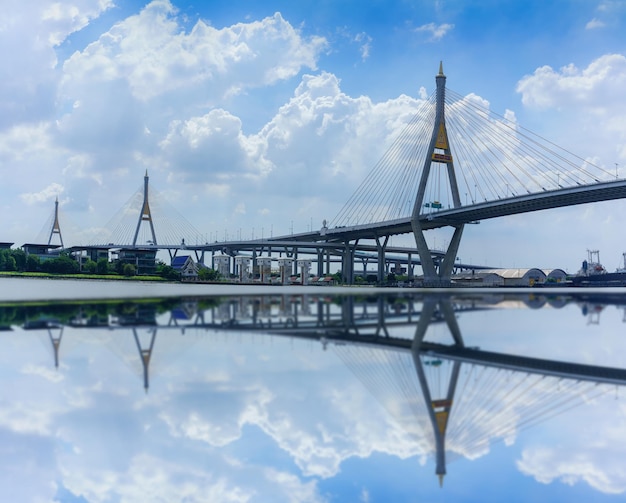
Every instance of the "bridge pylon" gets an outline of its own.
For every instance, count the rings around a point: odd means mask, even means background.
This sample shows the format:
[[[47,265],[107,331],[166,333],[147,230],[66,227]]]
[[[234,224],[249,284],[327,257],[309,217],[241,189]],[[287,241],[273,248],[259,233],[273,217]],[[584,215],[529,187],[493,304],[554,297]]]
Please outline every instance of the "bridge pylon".
[[[436,299],[430,298],[425,300],[411,347],[413,360],[420,386],[427,408],[428,416],[431,424],[435,442],[436,467],[435,471],[439,479],[440,486],[442,486],[446,471],[445,442],[449,419],[451,413],[461,366],[461,361],[453,361],[452,370],[447,383],[447,388],[444,396],[433,396],[423,365],[421,354],[421,347],[425,337],[426,331],[434,317],[435,312],[438,307],[454,340],[455,347],[465,347],[452,304],[449,299]]]
[[[50,245],[54,234],[58,234],[61,246],[62,247],[64,246],[61,231],[59,220],[58,207],[58,196],[55,200],[55,207],[53,221],[49,236],[48,243],[46,244]]]
[[[150,209],[148,196],[149,190],[149,179],[147,169],[144,178],[144,182],[143,199],[142,208],[140,212],[138,221],[132,244],[134,246],[136,246],[139,232],[143,222],[148,222],[150,227],[152,240],[152,244],[156,246],[157,242],[152,216]]]
[[[149,387],[149,367],[156,338],[157,330],[156,328],[152,328],[149,332],[150,336],[150,340],[145,348],[146,344],[142,344],[136,328],[133,328],[133,334],[139,353],[143,370],[144,389],[147,394]]]
[[[427,243],[420,222],[420,215],[422,211],[427,183],[434,163],[436,167],[445,165],[449,181],[454,209],[461,206],[461,201],[455,172],[453,159],[445,123],[445,87],[446,77],[443,72],[443,66],[440,62],[439,72],[436,78],[436,110],[433,130],[422,172],[411,220],[411,224],[424,275],[424,285],[429,286],[445,286],[450,284],[452,272],[461,240],[464,224],[454,225],[454,232],[442,261],[436,266]]]

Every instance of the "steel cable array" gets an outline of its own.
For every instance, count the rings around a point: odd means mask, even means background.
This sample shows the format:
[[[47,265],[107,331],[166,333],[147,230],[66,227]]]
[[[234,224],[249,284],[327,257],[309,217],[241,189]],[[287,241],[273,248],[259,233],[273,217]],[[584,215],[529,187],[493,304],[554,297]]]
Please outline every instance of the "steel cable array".
[[[152,220],[158,245],[180,245],[183,241],[189,245],[203,243],[202,234],[166,201],[165,197],[151,186],[149,196],[150,215]],[[143,208],[143,192],[144,188],[143,183],[126,203],[112,218],[105,226],[91,245],[107,245],[112,243],[117,246],[132,246],[139,219]],[[150,246],[153,242],[152,232],[148,220],[141,221],[136,243],[137,246]]]
[[[425,101],[400,134],[375,165],[332,222],[330,226],[340,226],[392,220],[396,218],[401,218],[411,213],[415,199],[419,172],[416,168],[425,158],[432,130],[432,124],[435,118],[435,95],[433,94]],[[420,141],[428,137],[426,142]]]
[[[499,200],[522,195],[584,185],[615,179],[616,174],[570,152],[522,127],[515,121],[491,111],[476,95],[463,96],[446,88],[445,103],[445,123],[462,205]],[[417,193],[418,184],[424,168],[435,121],[436,101],[434,94],[425,100],[391,146],[386,151],[330,224],[335,227],[387,221],[411,216]],[[421,213],[426,213],[455,206],[445,164],[432,161]]]
[[[512,442],[519,433],[537,424],[604,395],[613,389],[611,385],[509,370],[476,364],[462,363],[447,425],[445,445],[447,462],[452,462],[461,456],[473,459],[487,452],[493,443]],[[421,452],[435,452],[435,442],[426,402],[418,381],[412,354],[391,349],[342,344],[334,346],[336,354],[377,400],[413,438]],[[452,374],[453,360],[423,355],[420,357],[432,400],[445,399]]]

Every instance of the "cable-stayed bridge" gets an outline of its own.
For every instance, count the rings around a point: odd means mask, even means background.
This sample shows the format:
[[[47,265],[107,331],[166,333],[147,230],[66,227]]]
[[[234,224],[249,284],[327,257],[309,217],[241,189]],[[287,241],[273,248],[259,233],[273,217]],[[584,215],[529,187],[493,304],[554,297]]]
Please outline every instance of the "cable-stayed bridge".
[[[410,278],[414,264],[422,267],[424,285],[443,286],[450,284],[452,272],[460,266],[456,261],[465,225],[483,220],[567,206],[626,198],[626,179],[620,179],[617,171],[598,166],[521,127],[512,116],[500,116],[492,112],[479,97],[471,94],[464,96],[446,88],[446,78],[441,64],[436,79],[436,91],[423,103],[401,133],[373,168],[336,217],[316,231],[248,240],[243,239],[198,243],[199,232],[179,215],[169,218],[174,211],[170,209],[165,213],[155,211],[154,202],[148,195],[148,178],[146,172],[143,191],[133,195],[134,204],[121,212],[113,229],[96,244],[137,247],[154,246],[174,254],[181,249],[194,250],[198,259],[203,261],[205,252],[222,253],[232,258],[238,255],[248,255],[254,264],[263,256],[309,257],[316,262],[319,276],[330,273],[330,263],[340,261],[344,281],[354,283],[355,263],[359,260],[377,261],[377,274],[380,282],[390,263],[402,262],[408,266]],[[453,233],[448,245],[444,250],[432,250],[427,243],[425,231],[449,227]],[[397,234],[414,234],[416,249],[393,251],[388,238]],[[399,253],[403,258],[389,258],[388,253]],[[295,259],[291,267],[298,268]]]
[[[374,239],[382,249],[387,244],[380,239],[396,234],[413,232],[424,275],[424,283],[430,285],[449,284],[465,224],[482,220],[547,209],[621,198],[626,197],[626,180],[619,179],[617,173],[595,165],[522,128],[510,118],[495,115],[474,96],[462,96],[446,89],[446,78],[441,64],[436,79],[436,91],[418,112],[328,227],[310,235],[299,235],[298,239],[322,239],[345,242]],[[450,226],[454,232],[442,260],[434,260],[425,239],[424,231]]]

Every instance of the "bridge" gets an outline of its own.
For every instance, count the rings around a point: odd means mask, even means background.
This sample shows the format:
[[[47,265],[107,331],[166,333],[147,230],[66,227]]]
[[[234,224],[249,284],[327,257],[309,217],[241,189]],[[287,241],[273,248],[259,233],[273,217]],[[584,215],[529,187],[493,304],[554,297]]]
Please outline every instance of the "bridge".
[[[317,230],[280,236],[218,241],[198,243],[198,236],[202,235],[182,218],[167,221],[167,231],[156,220],[148,189],[148,173],[144,178],[143,190],[135,195],[134,222],[117,225],[111,235],[98,244],[140,248],[148,246],[169,250],[171,258],[182,250],[192,250],[199,261],[205,261],[205,253],[211,253],[213,266],[215,254],[222,254],[230,260],[227,270],[239,276],[245,261],[234,264],[233,257],[247,257],[256,268],[262,256],[277,261],[277,256],[294,259],[287,265],[295,275],[299,261],[302,268],[317,262],[317,275],[330,274],[330,264],[338,261],[345,283],[354,283],[356,262],[377,262],[376,274],[380,283],[391,265],[401,263],[407,266],[410,280],[414,275],[413,267],[420,266],[423,274],[421,281],[424,286],[449,286],[454,270],[477,267],[458,263],[457,256],[466,225],[490,219],[568,206],[626,198],[626,181],[613,172],[592,163],[521,127],[513,118],[496,115],[474,95],[462,96],[446,88],[446,78],[441,63],[436,79],[436,91],[426,100],[335,218]],[[452,230],[452,237],[442,250],[432,250],[426,239],[427,231],[443,228]],[[414,236],[415,248],[392,248],[389,237],[402,234]],[[60,235],[60,227],[56,216],[49,241],[55,232]]]

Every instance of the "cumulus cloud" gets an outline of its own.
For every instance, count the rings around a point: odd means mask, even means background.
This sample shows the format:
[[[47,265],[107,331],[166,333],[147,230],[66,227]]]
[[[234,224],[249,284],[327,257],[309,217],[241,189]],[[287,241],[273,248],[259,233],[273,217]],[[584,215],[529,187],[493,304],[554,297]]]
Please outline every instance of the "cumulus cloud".
[[[284,185],[279,178],[287,182],[292,176],[307,176],[318,191],[329,191],[330,199],[335,191],[343,192],[344,182],[354,187],[373,166],[372,159],[377,159],[415,112],[420,101],[404,96],[376,104],[367,97],[350,97],[341,90],[339,78],[332,74],[323,71],[320,75],[305,75],[290,101],[280,108],[279,113],[258,133],[267,147],[266,157],[277,167],[271,174],[273,185],[283,191]],[[299,194],[312,188],[303,186],[290,188],[294,193]]]
[[[69,95],[88,82],[110,82],[121,80],[127,82],[132,96],[144,101],[169,92],[194,89],[198,92],[203,88],[206,100],[218,100],[228,93],[239,92],[246,88],[269,85],[296,75],[302,67],[315,68],[318,55],[326,47],[326,41],[319,37],[303,38],[279,13],[259,21],[240,23],[217,30],[200,19],[188,33],[183,33],[176,17],[176,10],[168,0],[155,0],[144,8],[141,12],[118,23],[83,51],[72,56],[64,65],[63,91]]]
[[[159,145],[172,165],[173,175],[187,182],[194,182],[212,180],[231,180],[246,173],[252,176],[261,176],[272,170],[272,164],[263,157],[263,149],[258,137],[243,135],[240,119],[221,109],[215,109],[203,116],[190,118],[184,121],[175,120],[171,123],[167,135]]]
[[[210,194],[223,201],[232,191],[233,182],[244,177],[241,189],[257,189],[259,181],[276,167],[266,155],[267,146],[262,135],[243,134],[242,118],[230,112],[228,107],[242,93],[259,92],[282,80],[293,78],[304,68],[315,69],[318,57],[328,44],[322,37],[305,37],[278,13],[264,19],[217,28],[200,19],[187,31],[175,7],[167,0],[157,0],[145,6],[139,13],[118,22],[96,40],[64,61],[57,97],[58,120],[49,133],[54,143],[66,151],[68,158],[62,165],[66,186],[88,189],[72,196],[76,209],[96,208],[100,200],[92,189],[109,190],[113,184],[148,169],[153,176],[160,171],[172,183],[183,184],[168,192],[172,196],[185,193],[186,205]]]
[[[96,18],[103,12],[112,7],[113,3],[108,0],[77,0],[71,5],[65,5],[60,2],[52,3],[45,0],[33,0],[26,5],[20,2],[7,2],[3,5],[2,16],[0,23],[0,51],[3,55],[3,63],[0,69],[0,128],[5,127],[17,119],[25,121],[37,121],[54,115],[57,58],[54,49],[71,34],[85,27],[89,21]]]
[[[522,101],[526,106],[547,108],[552,107],[560,108],[570,106],[582,106],[598,109],[605,109],[609,107],[618,106],[626,101],[626,56],[619,54],[609,54],[600,57],[589,64],[588,68],[580,69],[572,64],[563,67],[556,71],[549,66],[540,67],[531,75],[524,76],[518,83],[516,89],[522,96]]]
[[[292,96],[258,132],[245,134],[241,119],[224,109],[216,108],[203,115],[171,121],[167,132],[158,145],[169,180],[182,182],[195,191],[200,187],[212,197],[213,204],[222,204],[232,223],[238,227],[236,219],[243,214],[238,208],[245,208],[249,214],[265,215],[277,224],[276,218],[306,218],[307,224],[317,207],[344,203],[346,184],[356,187],[373,165],[371,160],[379,157],[413,115],[421,101],[404,95],[377,104],[364,96],[353,98],[342,91],[339,79],[331,73],[323,72],[315,75],[304,75]],[[297,204],[298,211],[289,215],[271,210],[267,203],[267,197],[272,197],[272,207]],[[338,210],[332,207],[326,217],[333,216]],[[308,180],[304,185],[293,180]]]
[[[626,56],[619,54],[606,54],[593,61],[585,68],[579,68],[571,64],[555,70],[549,66],[538,67],[533,74],[524,76],[518,83],[516,89],[521,95],[523,104],[530,108],[542,110],[555,109],[564,116],[575,122],[575,127],[565,130],[573,148],[574,144],[582,155],[586,144],[589,152],[596,152],[600,144],[606,158],[604,168],[612,171],[614,162],[626,159]]]

